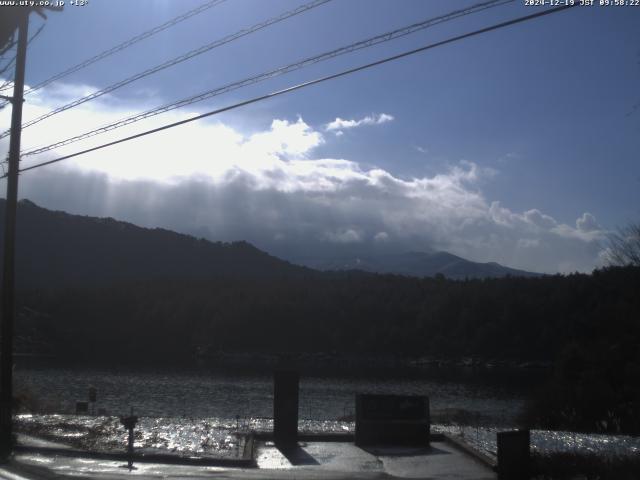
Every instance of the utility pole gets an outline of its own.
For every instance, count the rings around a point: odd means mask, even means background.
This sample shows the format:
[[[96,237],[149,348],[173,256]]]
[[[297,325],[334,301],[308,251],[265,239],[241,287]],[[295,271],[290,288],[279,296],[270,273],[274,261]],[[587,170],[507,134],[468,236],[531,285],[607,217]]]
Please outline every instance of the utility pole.
[[[11,133],[8,161],[7,194],[5,209],[4,244],[4,261],[3,265],[0,340],[0,459],[5,459],[11,454],[13,445],[12,424],[13,378],[13,335],[15,312],[15,250],[17,197],[22,115],[25,74],[26,54],[28,39],[28,24],[30,9],[26,8],[19,12],[18,33],[18,38],[12,106]]]

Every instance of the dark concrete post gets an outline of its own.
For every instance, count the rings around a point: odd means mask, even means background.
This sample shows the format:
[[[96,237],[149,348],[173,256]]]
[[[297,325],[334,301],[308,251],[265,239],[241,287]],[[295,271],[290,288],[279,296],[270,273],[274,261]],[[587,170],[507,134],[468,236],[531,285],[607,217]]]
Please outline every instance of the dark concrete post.
[[[295,371],[283,371],[274,372],[274,439],[277,446],[290,447],[297,445],[298,413],[299,385],[299,373]]]
[[[528,480],[530,472],[530,434],[529,430],[515,430],[517,431],[497,432],[497,439],[498,467],[498,478],[501,480]]]

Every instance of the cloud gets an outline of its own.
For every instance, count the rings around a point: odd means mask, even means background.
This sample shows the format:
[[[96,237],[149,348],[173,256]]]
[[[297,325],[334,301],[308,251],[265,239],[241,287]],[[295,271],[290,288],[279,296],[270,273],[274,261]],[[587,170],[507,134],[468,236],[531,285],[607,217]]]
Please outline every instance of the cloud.
[[[518,248],[523,249],[532,248],[536,248],[540,246],[540,240],[538,239],[531,239],[525,238],[523,239],[519,239],[518,242]]]
[[[602,230],[602,229],[598,224],[595,218],[591,213],[585,212],[581,217],[576,220],[576,227],[579,231],[586,232],[592,232]]]
[[[357,243],[362,242],[362,238],[360,233],[352,229],[342,229],[335,232],[325,232],[324,238],[330,242],[335,243]]]
[[[323,158],[316,153],[327,141],[322,132],[328,126],[315,127],[299,119],[275,119],[257,132],[245,132],[219,121],[193,123],[21,175],[20,194],[45,207],[86,215],[109,216],[150,227],[163,227],[216,240],[247,240],[272,253],[288,259],[329,256],[346,252],[364,254],[434,249],[445,250],[476,261],[496,261],[517,268],[545,272],[587,271],[598,265],[603,231],[592,214],[584,213],[570,226],[535,208],[519,213],[485,197],[480,187],[497,172],[464,160],[432,176],[402,178],[399,174],[380,168],[370,168],[346,158]],[[67,117],[25,129],[25,144],[45,143],[91,127],[128,114],[115,98],[69,110]],[[43,160],[166,123],[186,118],[196,112],[172,113],[78,145],[70,146],[43,156]],[[25,106],[27,115],[35,115],[47,109],[45,100]],[[382,114],[355,121],[337,119],[345,129],[345,122],[382,123]]]
[[[366,170],[347,160],[282,160],[278,175],[266,175],[239,169],[217,179],[198,177],[175,183],[159,183],[154,181],[113,179],[105,173],[83,171],[70,167],[36,170],[22,176],[21,194],[45,206],[83,214],[115,217],[148,227],[160,226],[216,240],[247,240],[272,253],[294,260],[312,256],[327,257],[346,251],[360,254],[435,249],[446,250],[477,261],[495,261],[515,267],[544,272],[590,270],[598,260],[597,236],[586,238],[569,225],[531,222],[531,212],[517,213],[495,203],[488,203],[482,193],[473,188],[473,168],[460,166],[432,177],[402,180],[383,170]]]
[[[342,135],[342,130],[354,128],[367,125],[377,125],[389,122],[394,120],[394,116],[384,113],[379,114],[373,114],[365,117],[359,120],[346,120],[338,117],[333,121],[325,125],[325,131],[335,131],[337,135]]]
[[[544,214],[537,209],[533,209],[528,211],[524,212],[524,217],[527,222],[542,230],[549,229],[553,228],[557,226],[557,222],[553,218],[549,216]]]
[[[373,238],[374,242],[383,243],[389,241],[390,237],[389,236],[386,232],[379,232],[375,234]]]

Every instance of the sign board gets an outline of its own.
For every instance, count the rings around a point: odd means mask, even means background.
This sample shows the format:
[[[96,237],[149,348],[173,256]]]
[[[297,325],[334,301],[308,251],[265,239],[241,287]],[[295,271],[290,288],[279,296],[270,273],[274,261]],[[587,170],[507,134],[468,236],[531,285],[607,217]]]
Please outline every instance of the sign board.
[[[362,395],[362,418],[368,420],[423,420],[428,416],[426,406],[425,397],[411,396],[383,395]]]
[[[423,396],[377,395],[371,394],[358,394],[356,398],[356,445],[413,445],[428,446],[430,438],[430,414],[428,397]]]

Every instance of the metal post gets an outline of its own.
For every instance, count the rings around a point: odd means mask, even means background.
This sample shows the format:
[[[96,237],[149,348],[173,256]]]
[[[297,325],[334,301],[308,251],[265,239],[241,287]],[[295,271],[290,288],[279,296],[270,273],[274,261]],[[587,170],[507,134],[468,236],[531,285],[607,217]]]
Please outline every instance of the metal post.
[[[128,447],[127,451],[128,457],[128,469],[131,471],[133,468],[134,441],[134,428],[132,424],[128,429]]]
[[[18,39],[12,107],[10,146],[8,160],[7,197],[5,207],[4,246],[4,256],[2,286],[2,312],[0,336],[0,458],[6,458],[12,452],[12,403],[13,333],[15,310],[15,248],[18,177],[25,71],[29,10],[25,8],[20,13],[18,28]]]
[[[136,468],[133,465],[134,443],[134,429],[136,425],[138,420],[137,416],[133,415],[133,407],[131,407],[131,414],[127,417],[121,417],[120,420],[123,425],[128,431],[128,439],[127,456],[128,460],[127,467],[130,471]]]

